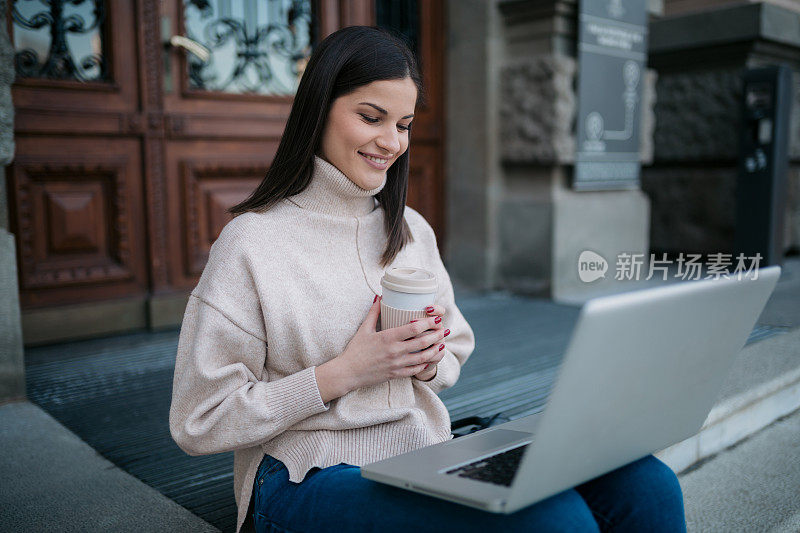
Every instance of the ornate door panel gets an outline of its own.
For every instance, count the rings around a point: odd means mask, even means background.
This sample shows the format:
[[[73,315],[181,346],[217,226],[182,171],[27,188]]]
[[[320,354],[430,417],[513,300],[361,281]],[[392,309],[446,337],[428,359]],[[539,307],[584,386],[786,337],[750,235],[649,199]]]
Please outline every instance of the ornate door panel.
[[[230,219],[227,209],[245,199],[262,179],[269,162],[265,155],[273,154],[277,147],[274,141],[255,142],[248,140],[228,142],[210,140],[182,142],[176,140],[167,142],[165,162],[167,169],[167,196],[169,204],[178,207],[168,212],[165,226],[169,228],[167,238],[169,253],[167,260],[172,287],[186,292],[195,286],[207,260],[210,248],[224,226]]]
[[[15,192],[15,221],[17,228],[20,292],[20,305],[29,308],[139,295],[147,291],[141,168],[138,142],[133,139],[119,139],[102,143],[86,138],[31,137],[17,136],[17,155],[11,175]]]

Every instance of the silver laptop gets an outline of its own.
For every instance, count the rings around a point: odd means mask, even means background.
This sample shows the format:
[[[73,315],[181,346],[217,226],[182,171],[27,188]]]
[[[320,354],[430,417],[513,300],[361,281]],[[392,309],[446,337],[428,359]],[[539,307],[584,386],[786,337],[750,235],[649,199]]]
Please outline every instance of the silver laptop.
[[[691,436],[700,429],[714,403],[737,353],[741,350],[773,290],[780,274],[780,267],[763,268],[741,279],[735,277],[685,282],[593,299],[584,304],[544,412],[361,467],[362,477],[491,512],[510,513],[610,471]]]

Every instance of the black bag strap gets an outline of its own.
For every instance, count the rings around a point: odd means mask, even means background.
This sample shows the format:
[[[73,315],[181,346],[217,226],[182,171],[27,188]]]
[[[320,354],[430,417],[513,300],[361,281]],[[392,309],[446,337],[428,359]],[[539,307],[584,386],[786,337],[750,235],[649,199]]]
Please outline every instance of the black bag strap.
[[[509,421],[507,417],[502,416],[504,413],[497,413],[489,417],[470,416],[451,422],[451,431],[455,438],[467,435],[483,429]]]

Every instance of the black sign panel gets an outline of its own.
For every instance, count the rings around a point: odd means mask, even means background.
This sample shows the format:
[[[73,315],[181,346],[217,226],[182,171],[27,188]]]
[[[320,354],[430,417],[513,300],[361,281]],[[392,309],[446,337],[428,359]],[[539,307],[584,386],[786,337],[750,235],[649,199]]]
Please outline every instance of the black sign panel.
[[[647,35],[647,0],[580,0],[578,58],[579,59],[577,149],[573,188],[579,190],[635,189],[639,187],[640,159],[639,149],[642,81],[646,65]]]

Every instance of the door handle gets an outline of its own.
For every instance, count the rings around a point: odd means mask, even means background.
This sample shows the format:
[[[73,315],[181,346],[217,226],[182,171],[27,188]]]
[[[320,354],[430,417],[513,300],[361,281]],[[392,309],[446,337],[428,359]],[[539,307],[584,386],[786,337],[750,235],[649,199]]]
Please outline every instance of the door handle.
[[[211,52],[207,47],[191,39],[181,35],[174,35],[169,38],[168,44],[173,47],[178,48],[182,48],[186,51],[193,54],[204,63],[208,62]]]

